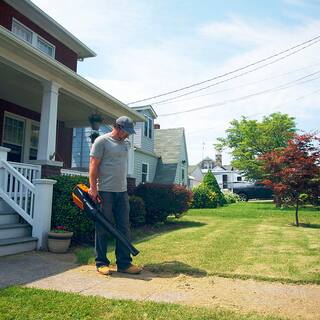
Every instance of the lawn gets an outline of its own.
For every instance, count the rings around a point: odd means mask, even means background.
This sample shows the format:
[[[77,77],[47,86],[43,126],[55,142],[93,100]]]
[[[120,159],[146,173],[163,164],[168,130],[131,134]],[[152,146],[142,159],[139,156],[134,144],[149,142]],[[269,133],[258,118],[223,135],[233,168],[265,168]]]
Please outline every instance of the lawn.
[[[213,310],[202,308],[189,307],[170,304],[146,302],[139,302],[123,300],[110,300],[99,297],[88,297],[75,294],[44,290],[15,287],[11,287],[6,289],[0,289],[0,320],[32,320],[36,319],[47,320],[60,320],[76,319],[87,320],[91,319],[134,320],[168,320],[230,320],[278,320],[282,318],[270,316],[260,316],[256,314],[241,314],[223,310]]]
[[[187,214],[178,220],[171,218],[166,224],[134,231],[134,242],[141,253],[135,258],[135,262],[154,272],[181,273],[195,276],[218,275],[228,277],[257,279],[261,280],[320,284],[320,211],[313,208],[301,208],[300,219],[305,225],[299,228],[294,226],[294,209],[276,209],[272,203],[264,202],[250,202],[246,203],[239,203],[216,209],[189,210]],[[94,263],[92,248],[76,250],[79,262],[84,263]],[[111,245],[109,257],[114,261],[113,247]]]

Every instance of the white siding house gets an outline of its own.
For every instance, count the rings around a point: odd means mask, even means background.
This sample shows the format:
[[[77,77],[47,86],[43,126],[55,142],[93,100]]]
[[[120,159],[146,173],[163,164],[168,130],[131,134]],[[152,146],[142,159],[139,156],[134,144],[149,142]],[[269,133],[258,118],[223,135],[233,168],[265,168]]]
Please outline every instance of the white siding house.
[[[216,155],[216,159],[214,160],[208,157],[207,157],[197,164],[189,167],[189,175],[191,179],[191,184],[190,182],[191,187],[195,187],[199,185],[202,181],[205,174],[210,170],[214,175],[221,189],[227,189],[232,190],[235,185],[240,182],[244,182],[245,179],[241,172],[236,169],[230,165],[222,165],[222,158],[221,154],[217,153]]]

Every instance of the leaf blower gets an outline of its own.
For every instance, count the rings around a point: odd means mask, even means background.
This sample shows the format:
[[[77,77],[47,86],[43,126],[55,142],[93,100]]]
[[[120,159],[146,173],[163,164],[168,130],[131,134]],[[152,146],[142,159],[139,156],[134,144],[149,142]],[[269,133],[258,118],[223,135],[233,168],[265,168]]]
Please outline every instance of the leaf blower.
[[[73,201],[77,207],[84,211],[90,218],[98,223],[102,226],[111,234],[124,245],[125,245],[133,256],[136,256],[139,252],[122,233],[115,228],[112,223],[105,218],[98,207],[99,205],[92,200],[88,193],[89,188],[83,184],[77,184],[72,193]]]

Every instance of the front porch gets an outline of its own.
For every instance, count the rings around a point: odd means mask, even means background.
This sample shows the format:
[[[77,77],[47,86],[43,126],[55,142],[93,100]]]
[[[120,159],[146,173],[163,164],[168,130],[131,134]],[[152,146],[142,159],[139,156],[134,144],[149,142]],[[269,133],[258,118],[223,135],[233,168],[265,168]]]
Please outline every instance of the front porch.
[[[106,124],[112,124],[116,118],[125,115],[130,117],[135,121],[144,121],[142,117],[124,104],[92,84],[65,66],[35,49],[0,26],[0,173],[0,256],[3,245],[15,243],[16,237],[10,235],[8,230],[20,227],[19,223],[1,224],[1,215],[5,216],[4,221],[16,221],[16,215],[20,216],[23,224],[28,224],[25,229],[31,228],[30,241],[37,241],[36,248],[41,249],[46,249],[46,235],[51,226],[51,212],[53,181],[45,178],[52,175],[60,174],[62,167],[70,169],[71,163],[72,141],[73,128],[89,126],[88,117],[96,112],[102,116]],[[10,250],[3,250],[4,254],[10,254]],[[23,235],[19,233],[21,239]]]

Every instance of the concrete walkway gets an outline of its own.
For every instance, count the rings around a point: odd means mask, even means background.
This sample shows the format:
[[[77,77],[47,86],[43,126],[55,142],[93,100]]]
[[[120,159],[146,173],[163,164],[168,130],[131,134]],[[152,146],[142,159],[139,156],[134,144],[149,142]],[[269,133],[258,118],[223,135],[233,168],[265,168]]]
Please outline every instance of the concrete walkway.
[[[28,287],[74,292],[86,295],[98,295],[103,297],[110,298],[176,303],[202,307],[221,307],[240,312],[249,312],[253,311],[265,314],[271,314],[288,317],[292,319],[320,319],[320,286],[312,285],[294,285],[266,282],[260,282],[252,280],[238,280],[207,276],[195,278],[183,275],[177,276],[159,275],[144,271],[141,275],[131,276],[115,272],[110,276],[102,276],[97,273],[94,266],[80,266],[75,263],[75,257],[71,254],[65,254],[61,255],[41,252],[34,252],[0,258],[0,287],[22,284]]]

